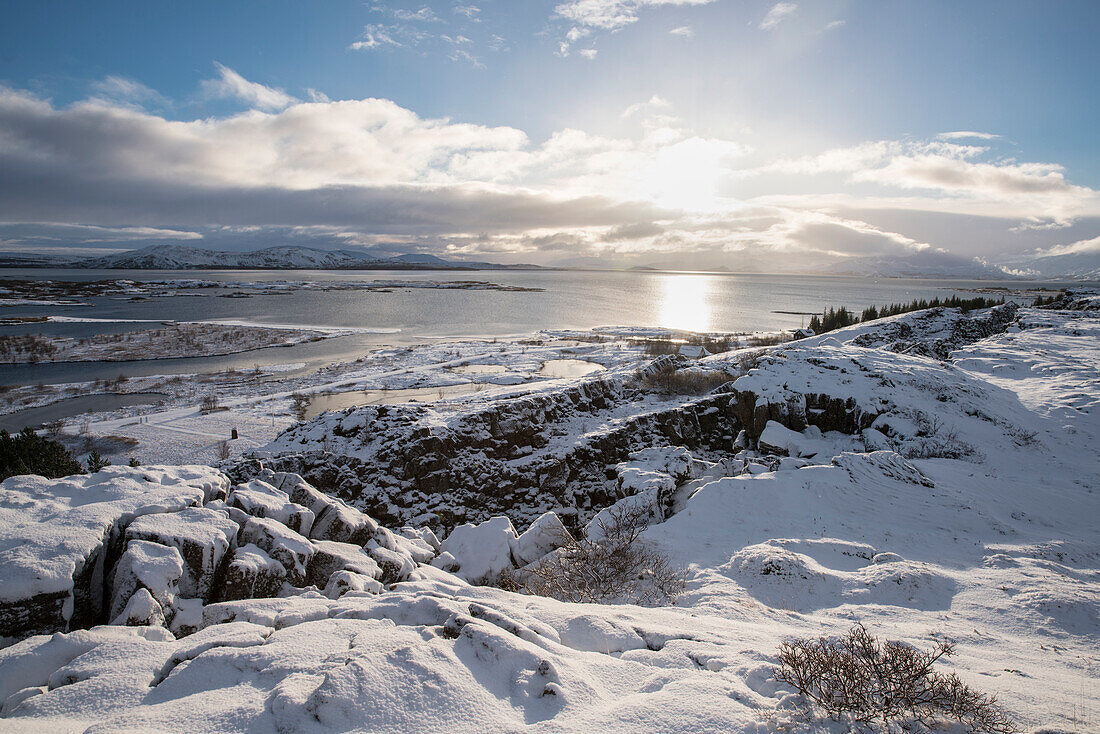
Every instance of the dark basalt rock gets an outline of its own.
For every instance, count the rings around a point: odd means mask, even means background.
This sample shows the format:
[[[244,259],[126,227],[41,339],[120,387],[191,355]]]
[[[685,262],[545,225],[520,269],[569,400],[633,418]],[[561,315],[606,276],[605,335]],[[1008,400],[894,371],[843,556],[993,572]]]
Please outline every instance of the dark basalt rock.
[[[607,467],[627,459],[630,452],[648,445],[681,445],[692,449],[728,451],[740,425],[727,395],[685,396],[684,402],[622,417],[605,414],[609,407],[637,401],[646,394],[622,380],[600,379],[581,382],[563,390],[450,408],[458,412],[441,427],[430,409],[422,405],[370,406],[343,411],[341,420],[333,421],[334,413],[317,419],[343,439],[344,454],[315,451],[312,442],[303,443],[304,451],[283,453],[261,459],[271,469],[300,474],[309,482],[348,501],[385,525],[428,524],[444,530],[466,521],[480,521],[497,514],[507,514],[520,524],[528,524],[548,509],[557,508],[569,523],[583,522],[614,498],[614,488],[607,478]]]

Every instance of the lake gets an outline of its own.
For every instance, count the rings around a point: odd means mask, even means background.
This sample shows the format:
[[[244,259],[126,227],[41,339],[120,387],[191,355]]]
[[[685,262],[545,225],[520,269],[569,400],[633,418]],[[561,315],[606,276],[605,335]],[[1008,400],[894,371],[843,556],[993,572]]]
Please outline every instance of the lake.
[[[102,332],[153,327],[125,320],[224,320],[373,329],[377,331],[284,348],[278,347],[219,357],[101,363],[0,366],[0,384],[54,383],[113,377],[205,372],[302,362],[306,371],[334,362],[352,360],[369,350],[385,345],[409,345],[433,340],[512,338],[545,329],[588,329],[599,326],[654,326],[695,331],[769,331],[799,327],[807,317],[785,312],[818,312],[828,306],[847,306],[858,311],[870,305],[957,294],[973,295],[975,288],[1058,286],[1039,283],[739,274],[583,271],[159,271],[27,269],[0,270],[0,279],[82,280],[127,279],[131,280],[200,279],[229,282],[295,280],[326,282],[378,280],[439,281],[475,280],[544,290],[537,292],[410,288],[396,288],[389,292],[299,290],[281,295],[257,295],[247,298],[175,295],[134,302],[122,297],[78,298],[91,306],[0,306],[0,317],[55,315],[117,320],[110,323],[34,323],[0,327],[0,334],[44,333],[79,337]]]

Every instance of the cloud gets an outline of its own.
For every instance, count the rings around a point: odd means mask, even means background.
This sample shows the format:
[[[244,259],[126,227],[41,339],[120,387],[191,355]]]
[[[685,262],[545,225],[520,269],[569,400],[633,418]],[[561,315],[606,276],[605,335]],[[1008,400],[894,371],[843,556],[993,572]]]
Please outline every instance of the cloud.
[[[442,22],[441,20],[430,7],[424,7],[416,11],[411,11],[403,9],[394,9],[390,11],[393,16],[400,21],[411,22]]]
[[[590,60],[594,60],[597,55],[598,51],[595,49],[582,49],[578,51],[580,55]]]
[[[470,63],[475,68],[482,69],[486,68],[480,59],[464,49],[455,47],[450,53],[448,58],[453,61],[465,61]]]
[[[570,0],[561,3],[554,8],[555,14],[579,25],[606,30],[616,30],[636,22],[640,10],[647,7],[666,6],[692,6],[709,4],[717,0]]]
[[[824,27],[823,31],[826,32],[843,26],[846,24],[846,20],[835,20],[830,22]]]
[[[135,107],[143,107],[149,104],[156,106],[165,106],[170,102],[159,93],[139,81],[118,75],[109,75],[103,79],[93,82],[90,86],[92,93],[89,101]]]
[[[1044,257],[1090,253],[1100,254],[1100,236],[1096,236],[1088,239],[1081,240],[1067,244],[1056,245],[1052,247],[1034,251],[1034,258]]]
[[[975,247],[1032,249],[1057,245],[1068,233],[1035,229],[1011,232],[1012,223],[1072,222],[1075,239],[1095,238],[1100,206],[1096,191],[1070,183],[1060,165],[994,159],[987,148],[942,140],[871,141],[800,158],[768,161],[740,140],[698,134],[673,117],[670,102],[656,95],[623,113],[635,123],[629,136],[607,136],[567,127],[535,141],[520,129],[424,117],[385,98],[331,101],[315,92],[310,102],[191,120],[176,120],[121,103],[95,102],[59,107],[28,92],[0,87],[0,221],[33,224],[0,226],[0,237],[10,244],[16,232],[42,246],[203,239],[205,246],[258,246],[279,238],[323,246],[400,242],[419,251],[458,254],[495,253],[494,257],[530,260],[611,257],[629,263],[660,254],[690,262],[762,269],[823,267],[844,257],[916,253],[950,244],[972,254]]]
[[[970,139],[990,140],[1001,139],[1000,135],[982,132],[970,131],[953,131],[951,132],[945,132],[937,134],[937,138],[947,140]]]
[[[59,222],[0,222],[0,235],[8,238],[8,244],[18,243],[32,243],[36,241],[55,241],[65,243],[76,240],[86,243],[109,243],[154,240],[164,240],[183,241],[204,239],[200,232],[143,226],[110,227]]]
[[[681,26],[671,29],[669,32],[670,35],[678,36],[688,38],[694,37],[694,32],[692,26]]]
[[[350,44],[349,49],[358,51],[378,49],[388,47],[401,47],[405,45],[395,37],[401,29],[392,29],[380,24],[367,24],[363,29],[360,40]]]
[[[554,16],[571,24],[564,40],[560,42],[557,54],[567,57],[570,45],[580,37],[586,36],[595,31],[605,31],[616,32],[638,21],[640,12],[644,9],[661,6],[697,6],[710,4],[718,0],[568,0],[554,6]]]
[[[255,109],[268,110],[279,110],[289,106],[298,100],[281,89],[269,87],[248,80],[233,70],[215,61],[215,66],[219,74],[218,78],[205,80],[201,84],[201,90],[210,98],[235,98],[245,102]]]
[[[466,18],[477,22],[477,17],[481,11],[479,7],[471,5],[456,5],[453,9],[453,13],[464,16]]]
[[[854,184],[870,183],[889,188],[908,190],[925,190],[942,198],[948,209],[959,200],[992,204],[1014,212],[1026,227],[1062,226],[1095,208],[1100,198],[1095,190],[1069,183],[1060,164],[989,159],[989,148],[937,140],[927,141],[904,141],[878,141],[829,150],[815,156],[777,161],[752,171],[742,171],[744,177],[770,174],[807,175],[846,174],[848,182]]]
[[[788,2],[777,2],[771,8],[758,27],[763,30],[769,30],[773,29],[786,19],[797,11],[797,4]]]
[[[657,95],[653,95],[647,102],[637,103],[628,106],[620,116],[624,119],[631,117],[639,112],[670,107],[670,103],[663,98]]]

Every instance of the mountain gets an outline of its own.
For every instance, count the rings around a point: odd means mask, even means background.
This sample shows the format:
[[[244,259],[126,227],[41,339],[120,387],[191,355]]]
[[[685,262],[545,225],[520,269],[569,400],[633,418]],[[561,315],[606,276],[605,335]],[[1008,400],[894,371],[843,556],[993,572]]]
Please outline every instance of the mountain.
[[[380,258],[347,250],[334,251],[295,246],[277,246],[249,252],[230,252],[175,245],[156,245],[137,250],[70,262],[69,267],[96,269],[147,269],[170,270],[213,269],[360,269],[364,270],[377,269],[473,270],[478,269],[538,269],[533,265],[505,265],[483,262],[448,261],[432,255],[422,254],[406,254]]]
[[[827,274],[873,277],[912,278],[940,278],[986,280],[1013,280],[1021,277],[995,266],[989,265],[975,258],[967,258],[940,251],[921,251],[909,255],[850,258],[824,268]]]
[[[1092,250],[1040,257],[1024,262],[1019,266],[1025,269],[1037,273],[1039,278],[1054,280],[1086,280],[1093,281],[1100,280],[1100,250]]]

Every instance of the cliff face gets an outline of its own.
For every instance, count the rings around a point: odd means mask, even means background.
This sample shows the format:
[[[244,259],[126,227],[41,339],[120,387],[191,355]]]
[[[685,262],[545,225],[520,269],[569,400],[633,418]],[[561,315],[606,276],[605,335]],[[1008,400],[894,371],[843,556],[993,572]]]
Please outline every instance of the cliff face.
[[[450,406],[369,406],[326,415],[283,434],[261,457],[264,466],[299,473],[321,488],[334,493],[390,525],[410,522],[448,528],[467,520],[480,520],[503,512],[524,526],[549,509],[558,510],[570,525],[582,524],[615,499],[612,467],[640,447],[659,445],[728,452],[739,426],[727,394],[678,399],[671,403],[637,386],[628,378],[583,381],[566,388],[515,398]]]

